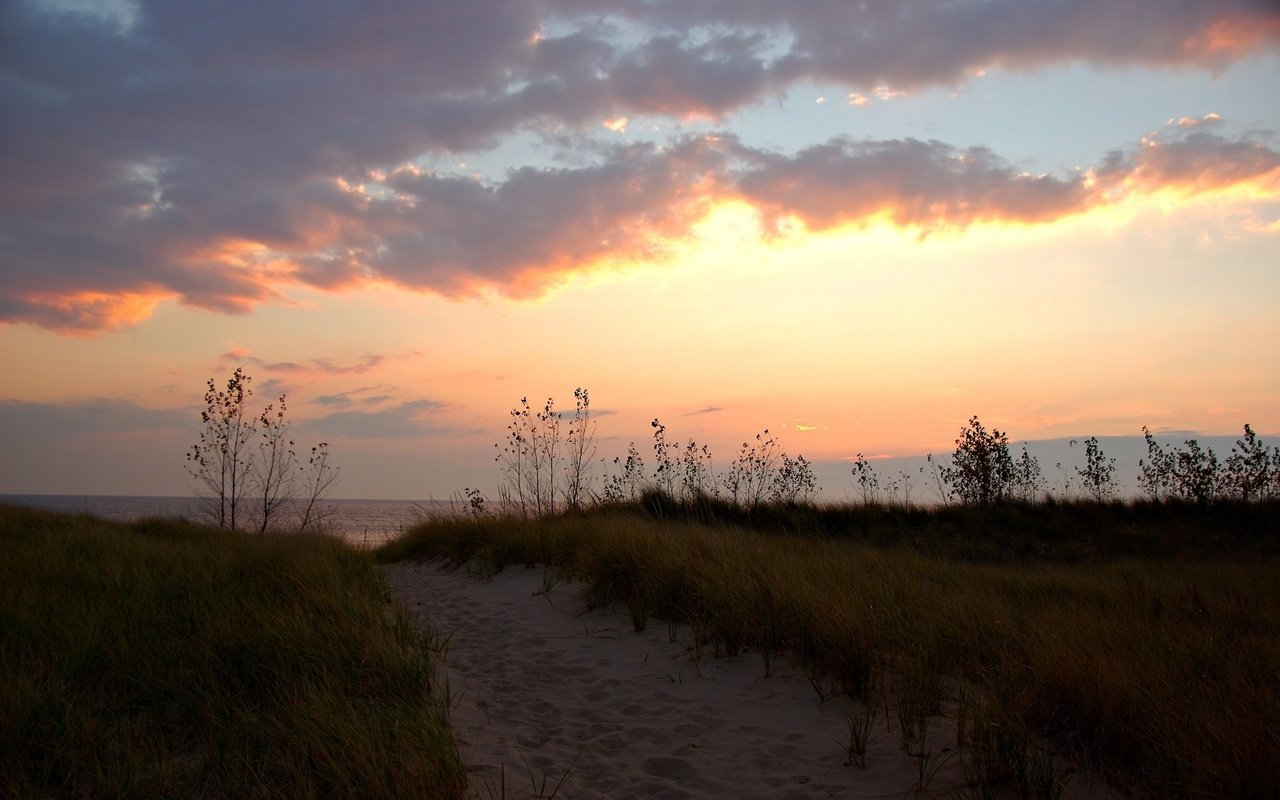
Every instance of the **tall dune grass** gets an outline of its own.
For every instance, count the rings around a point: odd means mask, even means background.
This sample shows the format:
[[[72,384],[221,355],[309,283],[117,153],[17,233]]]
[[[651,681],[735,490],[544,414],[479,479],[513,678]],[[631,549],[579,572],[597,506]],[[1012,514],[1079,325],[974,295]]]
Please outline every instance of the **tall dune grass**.
[[[440,702],[424,636],[404,615],[391,609],[386,581],[367,557],[330,538],[225,534],[182,522],[153,520],[129,525],[0,506],[0,797],[462,797],[466,783]]]
[[[842,536],[763,533],[746,527],[652,515],[641,507],[529,520],[481,518],[433,521],[380,549],[379,560],[446,558],[491,572],[512,564],[549,563],[584,579],[588,600],[621,603],[639,628],[653,617],[689,622],[721,654],[751,649],[773,659],[784,649],[811,671],[817,681],[858,697],[936,687],[926,705],[974,720],[964,746],[974,748],[980,731],[1020,732],[1023,742],[1045,739],[1075,763],[1091,765],[1117,785],[1143,796],[1270,797],[1280,793],[1280,570],[1269,552],[1275,536],[1274,522],[1277,508],[1255,508],[1251,521],[1229,512],[1218,528],[1211,513],[1197,519],[1181,515],[1163,551],[1158,543],[1168,522],[1164,510],[1072,505],[1049,509],[1006,509],[974,523],[971,509],[930,511],[913,523],[882,510],[844,512],[864,527]],[[975,524],[991,539],[981,548],[963,531]],[[1053,523],[1036,532],[1027,517]]]

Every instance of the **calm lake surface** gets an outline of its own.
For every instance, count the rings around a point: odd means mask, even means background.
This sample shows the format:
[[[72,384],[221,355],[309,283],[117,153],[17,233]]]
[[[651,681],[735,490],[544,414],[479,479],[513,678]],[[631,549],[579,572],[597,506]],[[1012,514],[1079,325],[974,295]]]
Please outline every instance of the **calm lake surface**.
[[[446,501],[376,500],[339,499],[324,501],[323,530],[340,536],[356,546],[374,547],[429,517],[453,514],[461,508]],[[193,497],[164,497],[85,495],[30,495],[0,494],[0,502],[72,513],[86,513],[103,518],[120,521],[132,521],[146,517],[180,517],[197,521],[207,519],[201,499]],[[293,517],[286,512],[282,519],[282,525],[293,522]]]

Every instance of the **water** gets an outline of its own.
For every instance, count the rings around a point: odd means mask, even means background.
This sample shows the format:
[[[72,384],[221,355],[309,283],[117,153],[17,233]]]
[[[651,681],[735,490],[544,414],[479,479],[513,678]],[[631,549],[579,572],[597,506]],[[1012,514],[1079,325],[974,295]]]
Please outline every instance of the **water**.
[[[341,499],[323,501],[322,530],[339,536],[355,546],[375,547],[429,517],[455,513],[459,509],[454,503],[438,501],[377,500]],[[102,518],[127,522],[146,517],[179,517],[199,521],[207,519],[200,498],[188,497],[110,496],[102,495],[12,495],[0,495],[0,502],[72,513],[88,513]],[[286,513],[281,524],[293,522],[294,518]]]

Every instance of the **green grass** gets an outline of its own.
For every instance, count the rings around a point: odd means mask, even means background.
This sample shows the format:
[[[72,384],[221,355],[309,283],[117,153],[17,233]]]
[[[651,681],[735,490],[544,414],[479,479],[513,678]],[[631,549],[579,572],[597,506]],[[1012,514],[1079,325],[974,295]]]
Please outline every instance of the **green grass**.
[[[225,534],[179,521],[150,520],[127,525],[0,505],[0,797],[200,797],[223,798],[462,797],[465,779],[439,698],[425,636],[390,601],[386,581],[369,557],[326,537]]]
[[[710,517],[706,510],[663,506],[650,504],[533,520],[484,518],[433,521],[380,548],[381,561],[443,557],[489,572],[514,564],[548,563],[585,580],[590,602],[624,604],[637,628],[652,618],[682,620],[703,633],[710,652],[735,653],[747,648],[771,658],[785,650],[809,669],[821,693],[828,686],[856,698],[892,699],[901,715],[925,709],[955,717],[962,753],[989,782],[1033,781],[1047,744],[1073,764],[1089,766],[1123,789],[1145,796],[1280,797],[1280,563],[1274,558],[1278,507],[1060,504],[979,509],[775,509],[756,512],[764,531]]]

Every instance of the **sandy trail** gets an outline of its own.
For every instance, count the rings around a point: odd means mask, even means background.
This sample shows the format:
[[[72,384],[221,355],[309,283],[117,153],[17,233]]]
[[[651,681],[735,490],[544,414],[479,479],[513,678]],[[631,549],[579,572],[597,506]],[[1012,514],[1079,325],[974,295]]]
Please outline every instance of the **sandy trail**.
[[[708,651],[694,664],[687,627],[674,632],[660,619],[638,634],[622,614],[603,608],[584,613],[579,584],[560,583],[544,592],[544,569],[512,568],[485,582],[428,562],[387,567],[395,596],[421,621],[429,621],[441,635],[450,637],[444,664],[454,698],[453,726],[476,798],[501,797],[504,778],[507,797],[549,797],[563,778],[557,798],[659,798],[901,798],[912,795],[918,778],[916,761],[908,758],[880,712],[863,768],[844,764],[848,728],[839,699],[823,702],[798,667],[775,659],[772,676],[765,678],[762,659],[755,652],[717,660]],[[941,768],[929,783],[927,794],[951,797],[961,770],[940,734],[936,759]]]

